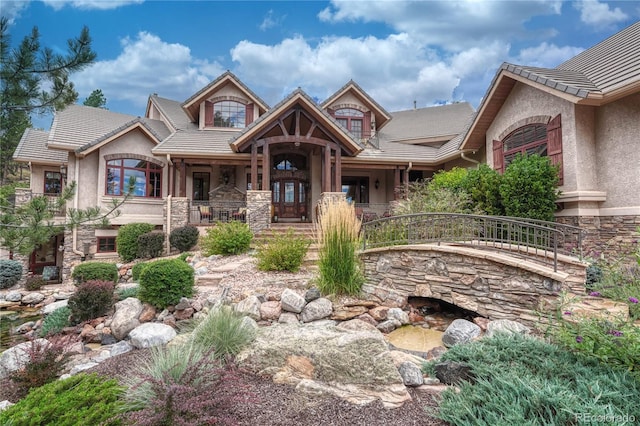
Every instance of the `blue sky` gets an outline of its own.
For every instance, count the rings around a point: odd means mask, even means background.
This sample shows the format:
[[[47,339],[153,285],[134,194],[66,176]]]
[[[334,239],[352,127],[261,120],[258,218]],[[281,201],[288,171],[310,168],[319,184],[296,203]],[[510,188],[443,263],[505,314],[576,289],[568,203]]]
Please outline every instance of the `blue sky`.
[[[153,93],[182,102],[226,70],[230,70],[269,104],[274,105],[299,86],[320,102],[352,78],[388,111],[411,109],[415,100],[418,107],[465,100],[477,107],[501,62],[552,68],[640,19],[640,1],[542,1],[363,1],[207,1],[73,0],[17,1],[2,0],[0,10],[11,22],[12,45],[17,45],[35,25],[40,29],[42,45],[64,52],[67,39],[77,36],[84,25],[89,28],[98,57],[93,65],[72,76],[81,103],[95,88],[103,90],[109,110],[143,116],[149,94]],[[50,117],[33,120],[37,127],[49,128]]]

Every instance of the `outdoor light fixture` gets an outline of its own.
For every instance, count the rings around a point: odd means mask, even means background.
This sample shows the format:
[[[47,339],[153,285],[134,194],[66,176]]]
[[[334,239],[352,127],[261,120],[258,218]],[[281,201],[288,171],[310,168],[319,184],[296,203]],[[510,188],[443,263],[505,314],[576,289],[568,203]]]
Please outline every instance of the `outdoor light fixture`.
[[[380,185],[380,183],[379,179],[376,179],[374,185],[376,189],[378,189]]]

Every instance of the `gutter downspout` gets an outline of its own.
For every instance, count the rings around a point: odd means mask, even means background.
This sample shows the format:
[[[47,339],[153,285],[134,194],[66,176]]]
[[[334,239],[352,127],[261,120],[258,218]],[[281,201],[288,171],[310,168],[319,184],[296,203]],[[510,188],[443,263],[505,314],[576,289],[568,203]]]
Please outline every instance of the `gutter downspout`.
[[[476,160],[465,156],[465,152],[461,152],[461,157],[462,159],[472,163],[476,164],[476,168],[479,166],[480,162]]]
[[[170,182],[167,199],[166,200],[167,205],[166,224],[166,228],[167,230],[166,235],[170,235],[171,231],[172,207],[172,196],[171,194],[172,182]],[[170,252],[170,242],[169,238],[165,238],[166,242],[166,251],[168,255]],[[171,159],[170,154],[166,154],[168,165],[173,166],[172,160]],[[168,178],[171,178],[171,173],[172,172],[168,171]]]
[[[76,183],[76,190],[74,196],[73,205],[75,210],[79,209],[78,208],[79,200],[79,188],[77,185],[79,177],[78,157],[74,155],[74,179]],[[85,253],[78,250],[77,247],[77,225],[74,225],[72,232],[72,249],[73,253],[82,257],[85,257]]]

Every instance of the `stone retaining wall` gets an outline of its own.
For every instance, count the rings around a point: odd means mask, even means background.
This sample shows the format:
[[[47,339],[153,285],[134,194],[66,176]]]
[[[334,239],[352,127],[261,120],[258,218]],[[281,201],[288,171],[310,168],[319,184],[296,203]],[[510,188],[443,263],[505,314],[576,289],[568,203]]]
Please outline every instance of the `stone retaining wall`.
[[[498,253],[478,250],[465,247],[426,245],[409,245],[367,250],[361,254],[366,280],[362,290],[364,297],[384,305],[402,307],[407,304],[409,296],[436,298],[475,312],[492,320],[499,319],[517,320],[531,326],[539,321],[538,311],[550,312],[557,307],[560,294],[564,291],[576,294],[585,294],[584,280],[586,275],[586,265],[569,259],[564,259],[569,272],[555,272],[550,268]]]

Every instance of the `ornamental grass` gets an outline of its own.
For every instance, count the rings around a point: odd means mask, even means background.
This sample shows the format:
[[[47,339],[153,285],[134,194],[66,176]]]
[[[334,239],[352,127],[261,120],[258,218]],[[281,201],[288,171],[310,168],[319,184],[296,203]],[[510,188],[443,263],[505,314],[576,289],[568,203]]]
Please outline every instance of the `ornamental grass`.
[[[359,293],[364,279],[357,257],[357,249],[359,242],[359,234],[361,223],[355,213],[354,205],[342,200],[329,200],[320,206],[317,229],[317,238],[319,246],[318,277],[318,287],[323,294],[342,294],[355,295]]]

